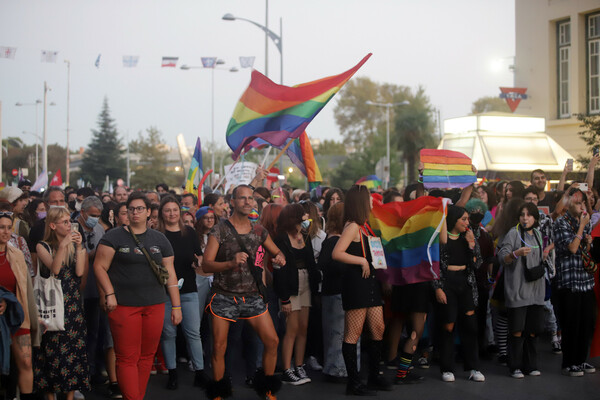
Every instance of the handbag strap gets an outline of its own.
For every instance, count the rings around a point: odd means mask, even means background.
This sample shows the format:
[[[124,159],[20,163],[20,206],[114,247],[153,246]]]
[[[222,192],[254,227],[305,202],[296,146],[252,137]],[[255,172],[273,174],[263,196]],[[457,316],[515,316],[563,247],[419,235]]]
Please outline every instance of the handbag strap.
[[[154,268],[153,266],[154,260],[152,259],[144,245],[142,244],[141,243],[137,237],[131,229],[131,227],[127,227],[129,228],[123,228],[125,229],[130,233],[135,242],[137,246],[142,252],[145,256],[150,266],[153,270],[154,272]]]
[[[236,239],[237,242],[241,250],[247,254],[248,254],[248,256],[252,258],[253,257],[246,247],[241,238],[239,234],[233,225],[229,220],[225,220],[224,222],[226,226],[230,229]]]

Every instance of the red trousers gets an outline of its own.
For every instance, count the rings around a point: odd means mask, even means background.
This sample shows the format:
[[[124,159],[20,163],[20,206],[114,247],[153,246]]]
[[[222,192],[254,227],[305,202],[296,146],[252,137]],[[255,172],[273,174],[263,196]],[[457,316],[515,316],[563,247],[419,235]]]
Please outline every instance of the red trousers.
[[[142,400],[144,397],[155,353],[161,337],[164,318],[164,303],[142,307],[131,307],[118,305],[116,309],[108,314],[110,326],[113,338],[116,357],[116,368],[118,383],[125,400]]]

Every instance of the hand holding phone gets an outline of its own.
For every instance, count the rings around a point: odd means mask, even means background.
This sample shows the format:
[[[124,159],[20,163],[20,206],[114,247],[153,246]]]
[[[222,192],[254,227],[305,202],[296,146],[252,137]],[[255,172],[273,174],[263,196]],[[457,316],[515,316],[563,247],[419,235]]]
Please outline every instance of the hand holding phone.
[[[74,222],[72,223],[71,224],[71,232],[78,233],[79,231],[79,224],[75,222]]]

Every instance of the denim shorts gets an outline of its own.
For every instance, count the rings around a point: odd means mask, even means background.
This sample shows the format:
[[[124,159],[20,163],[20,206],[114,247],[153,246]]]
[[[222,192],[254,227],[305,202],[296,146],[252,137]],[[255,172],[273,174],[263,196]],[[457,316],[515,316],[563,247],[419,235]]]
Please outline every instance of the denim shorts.
[[[214,293],[211,297],[210,302],[207,307],[213,316],[229,321],[235,322],[239,319],[249,319],[257,317],[267,312],[268,308],[265,302],[259,294],[247,296],[238,296],[226,295],[218,293]]]

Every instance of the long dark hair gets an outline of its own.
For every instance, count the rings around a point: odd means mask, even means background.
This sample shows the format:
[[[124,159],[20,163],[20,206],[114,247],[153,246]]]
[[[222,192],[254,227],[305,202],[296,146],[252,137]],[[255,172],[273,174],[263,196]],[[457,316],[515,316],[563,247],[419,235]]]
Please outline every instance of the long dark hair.
[[[370,199],[369,201],[370,194],[369,190],[366,186],[360,185],[352,185],[352,187],[347,191],[344,202],[344,224],[348,222],[354,222],[362,226],[368,219],[370,212]]]
[[[158,211],[158,225],[157,230],[164,234],[165,232],[165,225],[163,217],[163,210],[167,203],[175,203],[179,210],[179,218],[178,220],[179,230],[182,234],[182,235],[187,233],[187,230],[183,222],[181,215],[181,206],[179,202],[175,196],[169,194],[165,196],[161,199],[160,205]]]

